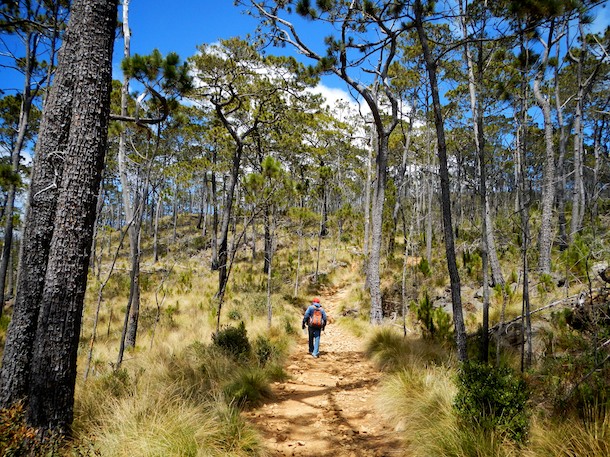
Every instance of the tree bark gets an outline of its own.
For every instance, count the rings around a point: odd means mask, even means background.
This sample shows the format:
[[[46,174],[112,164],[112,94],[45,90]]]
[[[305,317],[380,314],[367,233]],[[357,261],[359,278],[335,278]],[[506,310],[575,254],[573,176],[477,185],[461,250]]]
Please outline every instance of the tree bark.
[[[371,224],[372,228],[371,232],[371,252],[369,262],[369,287],[371,298],[371,323],[378,324],[382,323],[383,315],[380,278],[380,265],[383,223],[383,211],[387,176],[388,144],[389,134],[379,129],[377,131],[378,151],[376,161],[376,168],[377,174],[373,194],[373,199]]]
[[[116,0],[78,0],[73,3],[72,15],[68,30],[78,36],[78,51],[69,57],[76,63],[68,65],[75,75],[73,108],[69,122],[70,131],[64,155],[64,168],[58,195],[53,234],[50,245],[39,316],[35,335],[29,391],[30,400],[27,420],[29,424],[40,429],[43,437],[48,430],[69,433],[73,415],[74,388],[76,377],[76,362],[83,305],[98,193],[107,145],[107,136],[110,108],[112,57],[117,6]]]
[[[538,267],[541,273],[551,273],[551,249],[553,242],[553,208],[555,196],[555,158],[553,136],[553,127],[551,115],[551,105],[549,100],[543,94],[541,88],[548,62],[550,50],[553,41],[554,25],[552,20],[540,65],[535,76],[533,89],[536,100],[543,114],[545,147],[545,158],[543,170],[543,178],[541,204],[542,209],[541,213],[541,223],[539,239],[539,258]]]
[[[466,340],[466,334],[461,299],[461,288],[459,274],[457,266],[452,225],[449,175],[447,161],[447,151],[445,137],[444,124],[438,88],[436,64],[429,48],[428,39],[423,24],[423,6],[420,0],[415,1],[415,25],[422,49],[430,84],[432,98],[437,139],[440,177],[443,224],[448,271],[449,271],[456,342],[459,360],[465,362],[468,358]]]
[[[127,176],[126,133],[123,129],[119,137],[118,160],[123,206],[126,221],[128,225],[128,233],[130,256],[130,289],[126,311],[125,326],[123,330],[118,354],[117,367],[122,363],[124,347],[135,347],[140,298],[139,277],[140,249],[139,242],[142,217],[141,198],[139,190],[135,188],[135,195],[132,194],[132,189]],[[130,55],[130,41],[131,37],[129,25],[129,6],[130,0],[123,0],[123,12],[124,58],[128,59]],[[125,75],[121,93],[121,116],[127,116],[127,104],[129,93],[129,77]]]
[[[54,226],[54,218],[57,201],[57,181],[62,177],[63,161],[69,134],[73,103],[75,79],[77,75],[75,56],[81,47],[81,38],[78,31],[73,27],[68,27],[59,56],[61,64],[57,69],[54,82],[49,91],[44,107],[34,157],[20,257],[20,272],[18,276],[17,289],[12,318],[8,328],[0,375],[1,393],[0,403],[2,407],[7,408],[21,400],[27,401],[33,344],[47,264],[48,253]]]

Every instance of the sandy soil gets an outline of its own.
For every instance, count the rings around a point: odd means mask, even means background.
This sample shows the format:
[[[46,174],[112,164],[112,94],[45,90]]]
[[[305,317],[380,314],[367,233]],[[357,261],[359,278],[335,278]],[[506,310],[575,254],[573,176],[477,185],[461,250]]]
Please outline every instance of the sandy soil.
[[[383,419],[376,410],[375,402],[378,385],[381,375],[366,358],[363,352],[363,341],[333,323],[329,323],[321,337],[320,356],[317,360],[307,353],[307,335],[302,333],[299,344],[287,363],[287,371],[291,377],[288,381],[272,385],[274,398],[259,408],[247,413],[248,420],[259,429],[271,456],[292,456],[375,457],[404,455],[398,435]],[[322,304],[330,317],[334,316],[344,295],[344,290],[332,295],[321,296]]]

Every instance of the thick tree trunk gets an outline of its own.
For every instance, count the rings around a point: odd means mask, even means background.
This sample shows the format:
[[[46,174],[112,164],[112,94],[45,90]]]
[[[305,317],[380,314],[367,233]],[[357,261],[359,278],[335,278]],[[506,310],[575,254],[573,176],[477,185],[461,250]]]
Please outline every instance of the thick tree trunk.
[[[466,340],[466,334],[461,299],[461,287],[456,258],[452,226],[452,221],[450,197],[450,187],[444,126],[437,81],[436,64],[429,48],[428,39],[423,24],[423,8],[420,0],[416,0],[415,7],[416,16],[415,24],[422,49],[430,84],[437,137],[442,206],[443,224],[447,262],[450,280],[456,343],[460,362],[468,359]]]
[[[59,57],[61,65],[56,72],[54,82],[49,91],[44,107],[34,157],[20,258],[20,269],[12,318],[8,328],[0,375],[1,392],[0,405],[6,408],[21,400],[27,400],[33,345],[41,298],[47,266],[49,248],[54,227],[54,219],[57,200],[57,180],[61,178],[65,151],[69,133],[73,103],[75,79],[77,75],[75,56],[81,47],[81,36],[74,26],[68,28]],[[82,2],[79,6],[82,12]]]
[[[77,54],[68,56],[76,62],[72,69],[76,75],[70,132],[64,155],[64,172],[59,188],[53,235],[51,241],[32,360],[29,408],[27,418],[29,425],[40,428],[43,434],[47,430],[69,433],[73,412],[74,389],[76,377],[76,362],[84,297],[95,216],[95,209],[107,145],[107,135],[110,107],[112,53],[116,20],[117,2],[113,0],[76,0],[73,5],[69,30],[78,36],[79,45]]]

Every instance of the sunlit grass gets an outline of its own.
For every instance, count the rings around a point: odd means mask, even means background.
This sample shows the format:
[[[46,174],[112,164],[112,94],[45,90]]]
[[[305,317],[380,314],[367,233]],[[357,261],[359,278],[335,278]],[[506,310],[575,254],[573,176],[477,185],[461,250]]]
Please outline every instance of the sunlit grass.
[[[610,455],[610,414],[604,414],[587,423],[575,418],[567,418],[563,420],[554,422],[540,419],[535,421],[532,427],[530,445],[523,455],[525,457],[541,457],[545,456],[564,457],[604,457]]]
[[[439,364],[449,363],[452,357],[451,352],[441,345],[431,340],[423,340],[420,338],[405,338],[396,328],[387,326],[377,329],[367,341],[366,350],[367,355],[371,358],[380,369],[387,371],[396,371],[410,366],[417,365]]]
[[[180,456],[243,456],[262,455],[259,437],[241,418],[235,409],[224,404],[221,400],[195,405],[162,392],[141,392],[137,397],[131,397],[119,400],[108,409],[101,428],[96,431],[96,446],[101,455],[121,457]]]

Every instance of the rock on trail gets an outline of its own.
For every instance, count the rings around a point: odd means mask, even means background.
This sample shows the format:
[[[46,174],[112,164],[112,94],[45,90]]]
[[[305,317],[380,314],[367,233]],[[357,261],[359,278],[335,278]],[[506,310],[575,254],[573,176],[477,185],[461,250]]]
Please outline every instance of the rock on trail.
[[[290,358],[286,369],[291,378],[287,381],[275,383],[272,387],[274,397],[261,407],[246,413],[246,417],[260,431],[271,456],[292,456],[375,457],[404,455],[398,434],[387,424],[376,410],[375,397],[381,375],[366,358],[363,351],[363,341],[333,323],[329,323],[321,337],[320,356],[317,360],[307,353],[307,336],[303,335]],[[341,291],[334,295],[322,296],[322,304],[332,319],[345,291]]]

